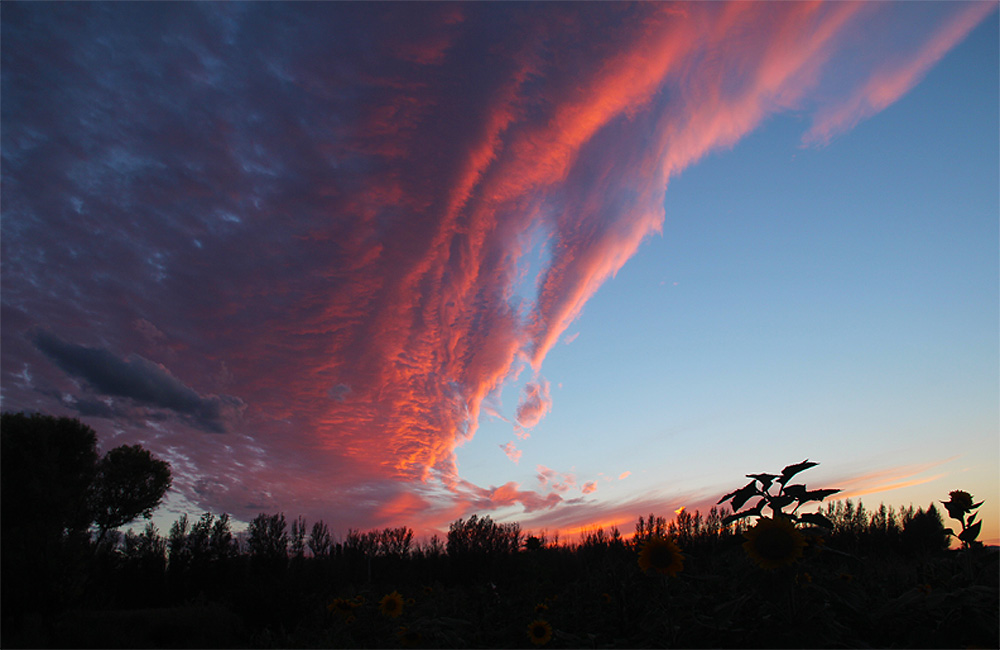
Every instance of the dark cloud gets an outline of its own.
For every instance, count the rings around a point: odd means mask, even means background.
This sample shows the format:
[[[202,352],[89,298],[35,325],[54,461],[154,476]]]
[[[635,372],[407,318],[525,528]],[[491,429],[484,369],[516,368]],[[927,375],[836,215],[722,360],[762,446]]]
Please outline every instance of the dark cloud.
[[[197,428],[211,432],[221,433],[229,430],[241,415],[246,405],[240,399],[232,396],[201,395],[175,377],[164,367],[134,354],[124,360],[104,349],[87,347],[66,342],[46,330],[38,330],[32,338],[35,346],[67,374],[85,381],[93,391],[101,395],[129,398],[140,405],[172,411]],[[107,417],[115,413],[110,406],[98,400],[77,400],[77,407],[81,414]]]

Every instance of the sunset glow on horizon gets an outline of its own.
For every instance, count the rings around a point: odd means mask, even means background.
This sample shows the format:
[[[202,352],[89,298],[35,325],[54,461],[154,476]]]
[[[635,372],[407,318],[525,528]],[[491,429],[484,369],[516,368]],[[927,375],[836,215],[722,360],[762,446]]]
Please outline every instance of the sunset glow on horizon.
[[[156,517],[162,529],[181,513],[226,512],[242,523],[263,512],[325,520],[333,532],[405,525],[426,537],[473,513],[565,536],[608,524],[628,535],[637,516],[708,509],[752,472],[772,471],[807,458],[822,463],[802,480],[874,504],[926,506],[961,488],[982,499],[983,541],[1000,543],[1000,373],[998,369],[998,3],[715,2],[711,3],[67,3],[5,3],[2,18],[2,409],[79,417],[97,431],[102,448],[138,442],[172,465],[175,487]]]

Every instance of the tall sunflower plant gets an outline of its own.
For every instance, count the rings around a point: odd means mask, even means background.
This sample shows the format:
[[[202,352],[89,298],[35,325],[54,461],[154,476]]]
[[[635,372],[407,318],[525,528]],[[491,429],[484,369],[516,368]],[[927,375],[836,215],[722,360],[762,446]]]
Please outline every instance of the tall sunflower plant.
[[[962,527],[961,532],[956,534],[950,527],[945,529],[946,533],[959,539],[962,543],[962,548],[970,548],[983,545],[977,539],[981,526],[981,522],[977,521],[974,511],[982,505],[984,500],[974,504],[972,495],[965,491],[957,490],[949,493],[949,501],[942,502],[951,518],[959,521]]]
[[[798,513],[800,506],[813,501],[821,501],[826,497],[841,491],[837,489],[808,490],[804,484],[788,483],[797,474],[819,464],[807,460],[786,467],[778,474],[751,474],[746,477],[754,479],[745,486],[722,497],[718,503],[730,502],[733,513],[722,521],[726,525],[748,517],[758,517],[755,526],[743,533],[746,540],[743,546],[750,557],[762,568],[769,570],[793,564],[801,558],[810,541],[795,527],[800,523],[832,529],[834,524],[819,513]],[[757,501],[744,510],[739,510],[756,497]],[[770,518],[764,514],[765,507],[770,510]],[[814,536],[814,543],[819,539]]]
[[[840,489],[830,489],[808,490],[805,484],[789,483],[791,479],[801,472],[820,463],[805,461],[787,466],[778,474],[761,473],[747,475],[752,481],[741,488],[727,494],[718,501],[718,505],[729,501],[733,513],[723,520],[723,526],[748,517],[764,517],[764,508],[770,509],[771,518],[784,518],[800,524],[809,524],[832,529],[833,525],[831,521],[819,513],[810,513],[798,514],[799,508],[812,501],[820,502],[827,497],[840,492]],[[756,497],[757,501],[744,510],[739,510]]]

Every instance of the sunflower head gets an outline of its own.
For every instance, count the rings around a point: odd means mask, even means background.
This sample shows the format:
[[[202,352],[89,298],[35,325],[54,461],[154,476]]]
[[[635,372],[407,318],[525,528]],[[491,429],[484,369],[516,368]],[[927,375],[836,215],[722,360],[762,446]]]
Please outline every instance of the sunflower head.
[[[328,611],[346,617],[352,614],[353,610],[358,606],[353,600],[341,598],[337,598],[327,606]]]
[[[746,539],[743,546],[748,555],[761,567],[768,570],[792,564],[800,558],[807,543],[804,537],[795,527],[791,520],[785,517],[777,517],[771,518],[761,517],[755,526],[743,534]]]
[[[646,572],[652,571],[664,575],[674,576],[683,569],[683,557],[680,549],[672,540],[660,537],[653,537],[644,543],[640,551],[638,561],[639,567]]]
[[[959,490],[949,492],[950,501],[960,508],[966,511],[970,510],[973,505],[973,499],[970,493],[960,490]]]
[[[380,612],[387,617],[394,618],[398,617],[402,612],[404,605],[404,599],[398,591],[394,591],[382,597],[379,603]]]
[[[536,619],[527,627],[527,632],[530,642],[537,646],[542,646],[551,640],[552,636],[552,626],[546,621],[542,619]]]

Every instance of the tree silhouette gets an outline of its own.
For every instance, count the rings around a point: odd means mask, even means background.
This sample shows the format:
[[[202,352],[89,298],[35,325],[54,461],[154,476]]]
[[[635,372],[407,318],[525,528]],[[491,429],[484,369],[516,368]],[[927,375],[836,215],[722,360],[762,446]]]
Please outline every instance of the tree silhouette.
[[[324,557],[330,554],[332,543],[328,527],[321,519],[313,524],[310,536],[309,535],[308,546],[314,557]]]
[[[74,419],[52,417],[39,414],[30,415],[5,413],[0,418],[0,511],[6,546],[15,531],[22,531],[38,539],[58,538],[67,532],[86,530],[92,522],[87,493],[97,474],[96,434],[91,428]]]
[[[481,518],[474,514],[467,520],[459,519],[451,524],[447,536],[447,551],[450,556],[472,555],[495,556],[517,552],[521,543],[521,533],[519,524],[515,523],[496,524],[488,515]]]
[[[98,541],[102,540],[108,531],[127,524],[141,515],[148,519],[161,502],[172,481],[169,464],[156,458],[147,450],[138,445],[123,445],[109,451],[97,465],[97,475],[91,493],[94,520],[99,530]]]
[[[108,537],[107,551],[112,549],[118,540],[108,533],[142,514],[148,516],[161,500],[170,483],[170,467],[139,446],[113,448],[102,460],[97,454],[97,436],[93,429],[75,419],[34,414],[5,413],[0,416],[0,526],[3,532],[2,563],[3,624],[17,629],[29,612],[57,612],[91,596],[88,592],[100,586],[95,576],[107,562],[115,562],[113,554],[104,554],[96,564],[94,553]],[[99,534],[95,545],[91,538],[91,526],[96,524]]]
[[[286,530],[287,524],[283,513],[271,515],[261,513],[251,521],[248,527],[248,545],[250,554],[254,559],[268,563],[282,563],[287,557],[289,538]]]

